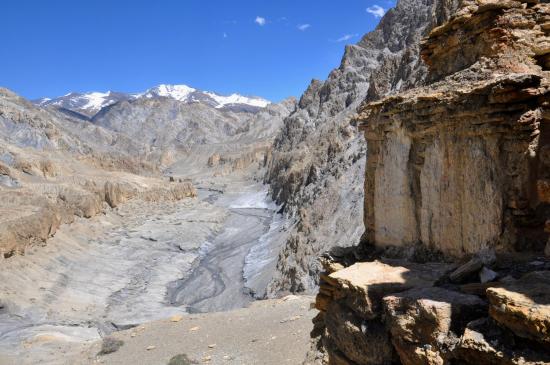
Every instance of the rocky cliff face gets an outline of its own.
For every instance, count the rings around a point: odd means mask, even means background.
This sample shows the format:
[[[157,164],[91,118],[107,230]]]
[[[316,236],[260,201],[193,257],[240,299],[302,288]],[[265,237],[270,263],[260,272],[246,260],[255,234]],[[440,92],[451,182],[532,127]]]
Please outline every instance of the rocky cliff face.
[[[364,230],[362,222],[363,198],[363,181],[366,149],[366,145],[348,121],[364,98],[371,100],[421,84],[426,75],[426,69],[419,57],[420,39],[432,28],[446,19],[456,6],[457,1],[441,1],[401,0],[381,21],[376,30],[366,35],[358,44],[347,46],[340,67],[334,70],[325,82],[314,80],[301,98],[297,109],[285,121],[281,132],[275,141],[273,154],[269,162],[266,180],[270,185],[273,199],[282,204],[287,215],[296,221],[289,235],[286,245],[280,255],[278,267],[280,275],[273,280],[270,290],[276,292],[281,290],[306,291],[316,287],[319,265],[316,258],[320,252],[337,245],[358,243]]]
[[[423,56],[430,68],[430,79],[444,79],[425,87],[365,105],[357,119],[366,137],[369,148],[365,189],[367,241],[379,246],[404,246],[418,243],[445,254],[459,257],[497,246],[503,250],[543,250],[548,236],[544,231],[545,219],[548,215],[546,191],[548,185],[546,150],[548,146],[545,108],[547,87],[544,61],[548,47],[543,22],[545,8],[524,10],[501,10],[513,6],[507,3],[488,3],[470,15],[468,6],[451,22],[433,31],[423,46]],[[477,34],[484,29],[483,37]]]
[[[550,259],[542,253],[549,237],[550,203],[547,199],[548,161],[548,103],[550,92],[550,75],[548,71],[550,4],[536,0],[522,1],[465,0],[458,11],[447,23],[432,30],[422,45],[422,56],[429,68],[428,85],[362,105],[356,120],[365,134],[369,146],[365,188],[365,243],[355,256],[342,252],[325,257],[317,308],[321,310],[314,334],[321,339],[309,362],[337,364],[493,364],[550,364],[549,338],[550,308],[549,302]],[[426,262],[435,258],[448,258],[437,262]],[[354,263],[359,252],[363,262]]]

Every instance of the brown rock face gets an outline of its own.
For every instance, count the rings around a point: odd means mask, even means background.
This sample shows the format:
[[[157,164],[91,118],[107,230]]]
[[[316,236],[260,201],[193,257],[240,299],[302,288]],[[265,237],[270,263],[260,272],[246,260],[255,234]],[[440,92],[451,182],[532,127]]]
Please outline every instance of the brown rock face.
[[[459,364],[479,364],[502,365],[545,365],[550,364],[550,357],[547,351],[542,348],[537,348],[529,344],[517,344],[511,335],[490,320],[486,319],[479,319],[469,324],[455,349],[456,356]]]
[[[105,200],[109,205],[112,209],[116,207],[126,199],[119,184],[110,182],[106,182],[104,187],[105,193]]]
[[[490,314],[497,322],[513,331],[517,336],[538,341],[549,346],[550,346],[550,272],[544,271],[531,273],[514,283],[498,288],[489,288],[487,291],[487,296],[490,302]]]
[[[549,214],[549,195],[547,150],[550,142],[550,119],[547,111],[549,84],[548,71],[539,61],[549,53],[546,21],[550,16],[550,6],[536,1],[465,1],[465,5],[450,22],[433,30],[428,39],[424,41],[422,54],[430,69],[431,78],[440,82],[363,106],[357,119],[369,145],[365,189],[365,215],[366,239],[379,247],[412,245],[419,242],[428,247],[456,257],[475,253],[487,247],[500,247],[505,250],[543,250],[549,235],[544,232],[544,223]]]
[[[209,167],[214,167],[219,165],[221,158],[221,156],[217,153],[214,154],[209,157],[209,158],[207,163]]]
[[[398,353],[402,363],[406,365],[425,364],[446,364],[449,360],[450,350],[457,342],[460,335],[468,322],[486,314],[484,301],[475,296],[463,294],[440,288],[422,288],[384,297],[384,304],[387,321],[392,337],[392,342]]]
[[[359,263],[331,274],[330,278],[336,289],[333,295],[335,299],[343,302],[357,312],[365,319],[376,319],[382,312],[382,298],[386,295],[403,291],[417,287],[431,287],[450,268],[444,264],[423,265],[393,261],[385,263],[377,261],[373,262]]]
[[[390,337],[385,328],[383,323],[378,320],[365,320],[360,316],[341,305],[337,302],[332,302],[325,319],[327,337],[325,341],[332,344],[333,352],[341,352],[348,358],[353,361],[360,364],[392,364],[394,357],[394,351],[390,341]]]

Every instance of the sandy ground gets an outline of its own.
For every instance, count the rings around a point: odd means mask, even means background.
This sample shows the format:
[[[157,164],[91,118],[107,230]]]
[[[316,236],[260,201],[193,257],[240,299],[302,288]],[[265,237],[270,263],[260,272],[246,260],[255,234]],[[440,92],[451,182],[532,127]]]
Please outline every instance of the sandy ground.
[[[317,314],[316,310],[310,308],[314,298],[305,296],[290,296],[277,300],[255,301],[250,307],[226,312],[179,316],[145,324],[128,330],[114,333],[112,337],[122,340],[125,344],[116,352],[108,355],[98,356],[101,346],[101,341],[79,344],[79,354],[64,354],[66,344],[44,336],[40,341],[47,345],[52,356],[56,354],[60,364],[73,365],[96,364],[129,365],[162,365],[178,354],[185,354],[192,360],[199,364],[235,364],[246,365],[259,364],[263,365],[302,364],[309,346],[312,318]],[[4,357],[0,353],[0,365],[22,365],[21,358]],[[34,364],[43,364],[48,362],[38,361]]]
[[[317,312],[310,309],[313,297],[297,297],[292,296],[281,299],[255,302],[248,308],[225,312],[186,316],[180,322],[172,322],[170,319],[151,323],[129,330],[117,333],[113,336],[124,341],[124,345],[115,353],[101,357],[95,356],[101,347],[99,343],[94,344],[82,354],[81,359],[67,359],[67,364],[82,364],[97,363],[117,365],[134,364],[166,364],[174,355],[185,354],[197,363],[220,364],[261,364],[265,365],[300,364],[304,361],[308,347],[313,318]]]

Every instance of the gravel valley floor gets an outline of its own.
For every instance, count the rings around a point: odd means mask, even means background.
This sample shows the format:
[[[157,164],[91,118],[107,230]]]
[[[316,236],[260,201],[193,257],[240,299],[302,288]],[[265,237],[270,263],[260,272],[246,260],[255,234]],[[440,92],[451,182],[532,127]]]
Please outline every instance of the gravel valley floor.
[[[276,237],[287,229],[276,213],[277,207],[267,200],[265,190],[261,185],[236,182],[219,186],[199,187],[199,197],[178,202],[158,204],[133,201],[103,215],[64,226],[45,247],[36,247],[26,254],[3,262],[0,268],[0,292],[4,293],[0,303],[0,364],[74,364],[76,360],[88,363],[96,361],[94,344],[103,337],[117,331],[128,329],[136,334],[136,347],[148,341],[160,349],[140,358],[138,349],[128,345],[125,350],[138,357],[136,361],[124,357],[124,352],[102,359],[117,364],[162,364],[178,349],[202,361],[208,351],[200,346],[216,339],[217,346],[210,350],[213,364],[220,360],[243,364],[284,363],[279,357],[273,362],[262,362],[259,357],[266,342],[286,341],[281,348],[296,348],[296,357],[289,356],[289,363],[300,363],[296,359],[304,354],[310,326],[309,298],[305,298],[284,302],[254,302],[250,309],[241,309],[253,303],[252,292],[266,285],[275,264]],[[162,336],[166,318],[184,316],[180,324],[166,326],[166,331],[178,331],[195,320],[202,329],[194,336],[180,336],[175,332]],[[144,327],[153,331],[147,336],[138,329],[144,324],[153,321],[162,321]],[[230,313],[204,314],[199,313],[236,310]],[[272,246],[266,245],[266,234]]]
[[[309,309],[315,298],[305,297],[290,296],[277,300],[255,301],[250,307],[231,311],[178,317],[150,323],[128,330],[116,333],[114,337],[123,341],[124,345],[115,353],[100,357],[96,356],[102,347],[98,341],[85,350],[77,357],[67,358],[67,364],[84,364],[97,363],[117,365],[134,364],[145,364],[158,365],[167,364],[172,357],[181,354],[187,355],[189,359],[198,363],[218,364],[277,365],[287,364],[298,365],[304,361],[309,345],[312,319],[318,311]]]

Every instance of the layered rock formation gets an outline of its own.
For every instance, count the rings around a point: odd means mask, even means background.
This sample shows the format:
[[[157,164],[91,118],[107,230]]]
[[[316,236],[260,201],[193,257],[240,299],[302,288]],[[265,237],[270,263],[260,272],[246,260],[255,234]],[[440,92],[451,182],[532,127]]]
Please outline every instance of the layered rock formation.
[[[548,167],[547,150],[550,146],[548,108],[550,86],[546,58],[550,54],[549,37],[550,4],[536,0],[522,1],[465,0],[456,14],[445,24],[434,29],[422,44],[422,55],[429,68],[429,85],[362,105],[355,121],[365,133],[369,149],[365,182],[365,243],[353,254],[341,250],[326,256],[317,306],[322,312],[316,321],[320,352],[314,361],[337,364],[550,364],[549,334],[550,306],[548,287],[550,261],[543,252],[549,237],[545,227],[550,217],[550,206],[546,198]],[[368,262],[353,263],[361,253]],[[428,263],[434,257],[450,263]],[[388,256],[401,256],[400,260],[389,260]]]
[[[321,252],[338,245],[358,243],[363,232],[362,216],[363,202],[362,184],[365,164],[365,145],[357,131],[349,125],[349,119],[364,98],[374,99],[418,85],[426,77],[426,69],[419,57],[419,41],[434,27],[444,21],[456,6],[456,0],[400,0],[395,8],[389,11],[374,31],[364,36],[358,44],[347,46],[340,67],[332,71],[326,81],[314,80],[300,99],[297,109],[284,122],[283,129],[275,141],[273,154],[269,160],[266,180],[270,185],[272,198],[282,205],[287,215],[296,222],[279,257],[278,264],[279,275],[272,282],[270,291],[274,293],[287,290],[298,292],[312,290],[316,287],[320,268],[316,258]]]
[[[430,67],[430,78],[435,79],[450,76],[427,87],[368,104],[362,108],[357,120],[365,134],[369,148],[365,187],[365,223],[368,241],[379,246],[401,246],[419,243],[449,255],[458,256],[475,253],[485,248],[498,246],[503,250],[543,249],[549,236],[543,231],[548,212],[547,194],[549,163],[545,152],[548,147],[546,104],[548,83],[543,60],[549,51],[545,28],[545,6],[524,8],[520,2],[483,2],[465,6],[451,22],[434,30],[423,46],[423,56]]]

